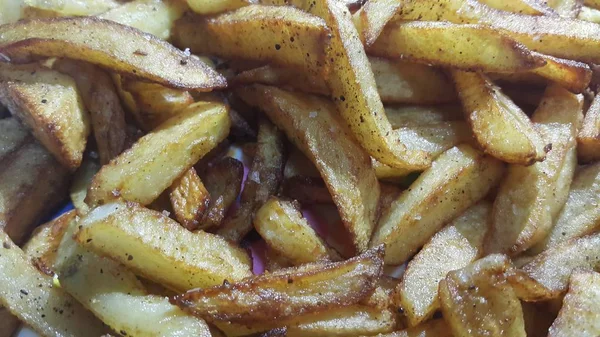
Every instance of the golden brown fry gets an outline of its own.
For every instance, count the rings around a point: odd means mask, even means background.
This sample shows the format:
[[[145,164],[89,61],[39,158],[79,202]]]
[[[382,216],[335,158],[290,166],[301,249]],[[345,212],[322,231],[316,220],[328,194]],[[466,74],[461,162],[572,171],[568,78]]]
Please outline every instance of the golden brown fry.
[[[257,151],[255,156],[249,169],[242,193],[240,199],[240,207],[227,217],[222,225],[216,233],[231,241],[238,242],[247,234],[252,230],[252,221],[256,212],[269,197],[277,192],[280,183],[282,179],[284,162],[284,152],[283,135],[276,126],[264,119],[259,120],[259,128],[257,142]]]
[[[584,162],[592,162],[600,159],[600,95],[596,95],[586,113],[582,127],[577,136],[577,141],[578,145],[577,150],[579,159]]]
[[[76,235],[76,239],[80,245],[95,252],[112,258],[147,278],[180,292],[199,287],[206,287],[222,284],[224,280],[237,281],[251,275],[249,256],[240,248],[215,235],[200,231],[193,233],[183,228],[173,220],[158,212],[147,209],[135,203],[116,203],[102,205],[92,211],[78,223],[81,228]]]
[[[527,301],[537,301],[547,299],[557,298],[567,290],[570,275],[575,270],[579,268],[589,270],[597,270],[600,266],[600,234],[591,235],[570,240],[558,245],[549,248],[535,257],[533,260],[526,264],[519,270],[509,275],[509,280],[520,298]]]
[[[510,267],[510,260],[504,255],[490,255],[460,270],[450,272],[445,279],[440,282],[439,293],[443,315],[454,336],[525,336],[525,330],[521,305],[511,286],[507,283],[502,273]]]
[[[210,201],[210,195],[194,168],[190,168],[171,185],[169,195],[170,200],[174,213],[175,217],[179,223],[189,230],[193,230],[199,227],[199,222],[207,209]]]
[[[199,14],[205,15],[216,14],[233,10],[237,9],[241,7],[247,6],[254,2],[253,0],[213,0],[209,1],[201,0],[187,0],[188,6],[195,12]]]
[[[368,48],[370,46],[375,42],[382,32],[387,23],[391,20],[402,5],[400,1],[394,0],[368,0],[357,12],[353,14],[352,18],[354,25],[359,33],[362,41]]]
[[[320,178],[320,174],[318,170],[315,166],[301,151],[294,147],[289,151],[284,170],[284,178],[288,179],[297,176],[301,177]]]
[[[227,211],[234,202],[240,193],[244,170],[243,163],[233,158],[225,157],[209,165],[202,177],[202,179],[210,196],[210,202],[206,211],[202,219],[199,224],[199,228],[204,230],[221,225]]]
[[[85,111],[75,83],[71,77],[59,73],[36,65],[14,66],[4,63],[0,65],[0,102],[8,107],[12,113],[25,123],[39,141],[56,157],[59,162],[73,171],[80,165],[90,129],[87,113]]]
[[[98,172],[100,170],[101,166],[96,159],[91,158],[91,156],[86,156],[78,169],[74,174],[72,183],[71,183],[69,192],[71,201],[81,216],[89,211],[89,207],[85,202],[86,195],[94,177]]]
[[[384,57],[402,57],[411,61],[466,70],[496,71],[501,72],[522,71],[542,66],[546,63],[541,57],[534,55],[522,45],[505,35],[491,28],[480,25],[460,25],[444,22],[397,21],[386,25],[381,35],[368,50],[371,54]]]
[[[300,204],[329,203],[333,203],[333,200],[329,191],[328,190],[326,185],[322,179],[308,176],[297,176],[299,175],[287,178],[282,182],[281,190],[281,194],[293,200],[297,200]]]
[[[528,165],[544,159],[547,149],[545,144],[529,119],[518,106],[505,95],[485,76],[479,73],[452,70],[452,74],[464,109],[476,139],[483,148],[485,152],[504,161],[515,164]]]
[[[287,92],[274,87],[257,85],[238,90],[239,96],[248,103],[260,108],[285,132],[288,137],[317,167],[326,184],[339,211],[344,223],[350,234],[357,252],[365,251],[375,223],[379,190],[375,174],[371,166],[369,157],[352,136],[347,128],[338,118],[335,106],[328,101],[318,97]],[[324,143],[323,139],[333,140]]]
[[[537,0],[480,0],[480,2],[493,8],[514,13],[528,15],[556,15],[556,12],[547,4],[551,1]]]
[[[452,333],[446,322],[442,319],[434,319],[421,324],[417,326],[400,331],[384,334],[379,334],[375,337],[452,337]]]
[[[379,202],[379,210],[381,214],[386,210],[390,208],[393,202],[397,199],[403,191],[403,189],[393,184],[386,183],[380,182],[380,188],[381,190]]]
[[[27,242],[23,247],[23,251],[28,257],[30,262],[41,272],[49,276],[54,276],[54,263],[56,259],[57,250],[70,223],[77,215],[77,211],[69,211],[51,221],[36,228]]]
[[[461,106],[450,104],[448,105],[422,106],[420,105],[410,105],[386,107],[386,114],[393,128],[396,129],[403,127],[421,126],[425,126],[433,124],[437,124],[442,122],[459,121],[464,119],[464,115]]]
[[[224,78],[198,59],[190,56],[154,36],[129,27],[118,24],[112,21],[90,17],[43,19],[24,21],[0,27],[0,51],[13,62],[29,62],[33,55],[53,57],[65,57],[90,62],[138,78],[177,88],[205,91],[224,87],[226,83]]]
[[[588,6],[595,8],[599,8],[600,10],[600,0],[584,0],[583,3],[587,6]]]
[[[498,183],[504,171],[502,163],[473,149],[467,145],[462,145],[448,150],[435,161],[431,168],[422,173],[416,181],[405,191],[400,196],[386,213],[382,214],[378,227],[371,240],[371,246],[376,246],[382,243],[386,243],[386,254],[385,261],[389,264],[400,264],[404,262],[447,222],[467,209],[485,196],[489,190]],[[471,182],[478,181],[477,185]]]
[[[326,95],[330,93],[324,79],[320,76],[316,76],[311,73],[291,68],[278,67],[269,65],[264,66],[243,71],[235,76],[231,81],[232,85],[260,84],[284,87],[290,87],[308,93]]]
[[[86,197],[86,203],[91,206],[96,206],[121,197],[127,200],[149,204],[171,185],[173,181],[188,169],[227,136],[230,125],[226,106],[220,104],[204,103],[196,103],[164,123],[153,132],[141,138],[129,149],[103,167],[94,178]]]
[[[271,248],[279,253],[296,265],[313,262],[340,259],[336,255],[310,226],[307,221],[300,212],[298,204],[281,200],[271,196],[256,213],[253,222],[255,228],[259,234]]]
[[[575,95],[557,86],[550,86],[546,90],[543,100],[533,115],[532,120],[546,143],[552,144],[552,149],[548,152],[544,161],[529,166],[511,165],[495,199],[490,230],[487,235],[485,246],[486,254],[503,253],[513,256],[523,252],[544,239],[549,233],[559,213],[567,200],[577,164],[575,139],[579,125],[583,117],[582,112],[583,96]]]
[[[382,272],[384,248],[380,246],[344,262],[305,265],[296,269],[292,268],[249,278],[237,283],[189,291],[171,300],[187,312],[212,321],[225,321],[241,323],[252,323],[267,322],[357,303],[372,293]]]
[[[100,69],[84,62],[61,59],[53,63],[53,68],[72,77],[76,82],[78,90],[89,113],[99,155],[101,164],[106,164],[112,159],[117,156],[125,149],[126,144],[126,132],[125,115],[115,88],[109,75]]]
[[[397,289],[399,296],[399,303],[408,319],[409,326],[414,327],[420,325],[431,317],[440,306],[438,298],[438,283],[445,278],[448,272],[466,267],[481,255],[484,235],[488,227],[488,219],[492,208],[490,203],[483,201],[470,208],[440,231],[433,236],[430,240],[409,263],[404,274],[402,282]]]
[[[600,274],[592,271],[574,271],[570,278],[569,289],[563,301],[563,305],[557,318],[550,328],[548,337],[566,337],[571,336],[592,337],[600,335]]]
[[[580,93],[586,89],[590,83],[592,76],[592,72],[590,68],[587,64],[570,60],[562,59],[542,54],[534,53],[534,55],[540,55],[546,61],[546,65],[529,71],[531,73],[542,77],[558,84],[574,92]]]
[[[296,67],[318,75],[324,72],[325,56],[324,46],[327,42],[329,32],[325,23],[322,19],[308,14],[298,9],[286,6],[280,7],[255,5],[251,5],[229,12],[211,17],[200,17],[192,15],[186,15],[176,23],[174,34],[175,43],[182,48],[190,48],[192,52],[200,54],[210,54],[224,58],[243,59],[265,62],[285,66]]]
[[[454,121],[448,122],[433,123],[421,126],[413,126],[401,127],[392,131],[393,136],[397,138],[400,142],[404,143],[408,150],[415,151],[422,151],[432,158],[436,158],[445,151],[453,147],[462,143],[475,143],[473,140],[473,135],[468,124],[463,121]]]

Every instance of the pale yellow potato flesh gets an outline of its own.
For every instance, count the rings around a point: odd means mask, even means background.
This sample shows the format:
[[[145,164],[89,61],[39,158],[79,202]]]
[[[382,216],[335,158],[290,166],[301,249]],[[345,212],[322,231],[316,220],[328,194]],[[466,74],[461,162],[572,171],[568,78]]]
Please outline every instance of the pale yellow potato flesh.
[[[96,206],[120,198],[145,204],[151,203],[181,175],[226,137],[229,131],[230,122],[227,107],[221,104],[205,103],[196,103],[162,124],[152,132],[141,138],[131,147],[102,168],[94,178],[86,196],[86,203],[91,206]]]
[[[577,137],[578,146],[577,149],[579,159],[584,162],[593,162],[600,159],[600,95],[596,95],[585,115],[582,126]]]
[[[548,337],[566,337],[571,336],[592,337],[600,335],[600,274],[592,271],[583,271],[575,270],[570,278],[569,289],[563,300],[563,305],[557,318],[549,329]]]
[[[599,10],[595,8],[584,6],[583,5],[577,17],[578,19],[590,22],[596,23],[600,23],[600,10]]]
[[[430,240],[409,263],[403,276],[402,282],[396,290],[399,294],[399,303],[405,314],[411,327],[418,326],[430,318],[440,306],[438,298],[438,283],[445,278],[448,272],[464,268],[479,257],[482,252],[483,239],[488,227],[488,220],[492,208],[489,202],[482,201],[468,209],[461,215],[433,236]]]
[[[400,264],[405,262],[412,254],[429,240],[443,225],[457,216],[481,199],[498,183],[504,171],[504,167],[502,163],[491,157],[487,156],[467,145],[461,145],[448,150],[435,160],[430,169],[424,171],[414,183],[406,190],[400,196],[380,218],[378,226],[371,239],[370,245],[375,246],[386,243],[386,255],[385,260],[387,264]],[[471,184],[474,179],[479,184]]]
[[[89,157],[84,157],[83,162],[75,173],[72,180],[69,193],[71,201],[79,213],[83,215],[89,211],[89,207],[85,202],[86,195],[94,177],[98,172],[102,166],[97,161]]]
[[[562,17],[569,18],[576,18],[578,14],[582,4],[582,0],[547,0],[546,2],[548,6],[554,10],[558,14]]]
[[[402,5],[401,1],[393,0],[368,0],[358,11],[353,14],[352,19],[355,26],[360,35],[361,40],[367,47],[372,45],[375,42],[382,32],[387,23],[393,18],[396,12]]]
[[[215,14],[228,11],[234,10],[241,7],[247,6],[256,1],[250,0],[190,0],[186,0],[189,7],[195,12],[199,14],[206,15]]]
[[[480,0],[480,2],[493,8],[500,10],[519,14],[530,15],[551,15],[556,14],[553,9],[547,4],[551,1],[535,0]]]
[[[447,105],[432,105],[428,106],[416,105],[406,105],[386,107],[386,114],[391,124],[393,129],[397,129],[401,127],[424,126],[446,122],[460,121],[465,118],[460,105],[449,104]]]
[[[577,93],[583,92],[589,85],[592,78],[592,72],[589,66],[584,63],[570,60],[557,58],[552,56],[535,53],[532,53],[541,57],[546,61],[546,65],[528,71],[529,74],[533,74],[560,85],[567,89]]]
[[[24,10],[31,8],[40,10],[53,12],[57,16],[83,16],[100,14],[120,6],[120,2],[116,0],[51,0],[47,1],[27,0],[23,0]]]
[[[225,280],[236,281],[252,275],[250,259],[245,251],[216,235],[200,231],[193,233],[182,227],[173,220],[159,212],[147,209],[137,204],[117,202],[101,206],[88,213],[80,222],[81,229],[77,232],[76,239],[82,246],[104,256],[111,257],[146,278],[180,292],[195,288],[202,288],[222,284]]]

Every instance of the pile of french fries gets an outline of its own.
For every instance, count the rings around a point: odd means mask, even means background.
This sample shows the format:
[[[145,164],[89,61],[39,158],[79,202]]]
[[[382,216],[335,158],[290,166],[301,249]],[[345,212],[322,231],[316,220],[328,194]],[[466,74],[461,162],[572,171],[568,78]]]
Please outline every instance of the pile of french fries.
[[[0,7],[0,337],[10,337],[22,322],[42,336],[296,336],[488,336],[600,336],[600,65],[600,0],[133,0],[3,0]],[[68,199],[75,208],[38,227]]]

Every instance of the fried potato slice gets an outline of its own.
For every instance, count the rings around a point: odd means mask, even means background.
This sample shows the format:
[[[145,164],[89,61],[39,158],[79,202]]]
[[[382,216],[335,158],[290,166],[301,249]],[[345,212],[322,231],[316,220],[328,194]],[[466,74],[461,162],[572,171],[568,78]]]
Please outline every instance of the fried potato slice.
[[[86,195],[94,177],[98,172],[102,166],[95,159],[88,156],[83,158],[83,162],[75,173],[69,191],[70,198],[73,205],[81,215],[85,214],[89,211],[89,207],[85,202]]]
[[[580,160],[584,162],[592,162],[600,159],[600,95],[596,95],[587,111],[580,131],[577,137],[577,153]]]
[[[74,219],[69,225],[58,250],[55,267],[59,278],[61,287],[84,305],[114,331],[119,331],[122,335],[155,337],[164,336],[197,336],[206,337],[211,336],[209,329],[205,322],[196,318],[189,316],[175,306],[171,305],[166,297],[147,295],[143,286],[133,273],[117,262],[107,258],[103,258],[79,246],[73,239],[80,223],[78,219]]]
[[[582,0],[549,0],[545,2],[551,8],[562,17],[569,18],[576,18],[582,5]]]
[[[464,109],[476,139],[485,152],[508,163],[527,165],[544,159],[547,145],[533,126],[527,115],[491,82],[486,76],[479,73],[453,70],[452,74]]]
[[[281,190],[281,195],[296,201],[300,203],[301,205],[310,204],[333,203],[333,200],[323,180],[319,178],[304,176],[294,176],[285,179],[282,183]]]
[[[400,9],[402,5],[399,1],[393,0],[368,0],[358,11],[353,14],[352,18],[354,25],[359,33],[361,41],[369,48],[375,42],[382,32],[387,24],[394,16],[396,12]]]
[[[569,92],[557,86],[552,86],[547,88],[541,103],[532,118],[536,128],[546,143],[552,144],[552,149],[547,153],[544,161],[529,166],[511,165],[495,199],[490,230],[486,236],[485,250],[486,254],[503,253],[514,256],[528,249],[545,238],[551,230],[555,220],[567,200],[577,164],[575,139],[582,116],[583,97]]]
[[[499,10],[520,14],[529,15],[556,15],[555,10],[548,5],[552,1],[533,0],[480,0],[480,2],[486,5]]]
[[[188,230],[194,230],[199,226],[199,222],[202,218],[209,205],[210,199],[209,193],[194,168],[190,168],[170,186],[169,196],[176,220]]]
[[[33,9],[52,12],[54,16],[86,16],[99,14],[110,10],[119,6],[120,2],[116,0],[89,0],[85,1],[75,0],[53,0],[47,1],[25,0],[23,2],[24,8],[22,10]]]
[[[400,57],[417,62],[474,71],[476,70],[504,72],[521,71],[545,65],[543,58],[534,55],[522,45],[494,29],[481,25],[460,25],[444,22],[397,21],[387,25],[377,40],[368,48],[368,52],[376,56],[389,57]]]
[[[16,118],[12,118],[8,118],[0,119],[0,162],[7,158],[15,151],[16,151],[24,144],[32,140],[29,132]]]
[[[103,324],[99,321],[70,296],[66,294],[59,288],[53,286],[52,277],[47,276],[36,270],[28,256],[16,245],[12,241],[4,231],[0,231],[0,240],[3,244],[0,248],[0,267],[2,271],[0,275],[0,304],[40,334],[48,336],[84,336],[90,334],[99,336],[107,332]]]
[[[344,225],[349,231],[356,251],[360,253],[366,250],[375,222],[379,192],[377,180],[368,155],[355,140],[346,127],[338,118],[335,106],[328,101],[318,97],[284,91],[274,87],[256,85],[238,90],[238,94],[244,101],[261,109],[285,132],[288,137],[316,166],[324,180],[341,215]],[[333,139],[335,142],[323,142],[322,139]]]
[[[34,230],[30,238],[23,247],[23,251],[28,257],[31,263],[41,272],[49,276],[54,276],[54,272],[53,268],[56,257],[57,250],[69,225],[77,215],[77,211],[69,211],[45,224],[41,225]]]
[[[97,207],[79,222],[80,229],[76,235],[76,240],[85,247],[99,254],[113,258],[146,278],[178,291],[184,291],[198,287],[206,287],[222,284],[224,280],[237,281],[251,275],[250,259],[245,251],[217,236],[200,231],[193,233],[181,227],[174,221],[161,213],[147,209],[135,203],[112,203]]]
[[[223,88],[226,84],[225,79],[200,60],[190,56],[154,36],[126,26],[107,20],[91,17],[44,19],[22,21],[0,27],[0,51],[13,62],[29,62],[33,55],[53,57],[65,57],[90,62],[133,77],[159,83],[171,87],[204,91],[209,91],[215,88]]]
[[[600,23],[600,10],[599,10],[595,8],[584,6],[582,6],[577,16],[577,19],[595,23]]]
[[[379,334],[375,336],[379,337],[452,337],[452,333],[446,322],[442,319],[435,319],[426,322],[414,327],[403,330],[385,334]]]
[[[567,290],[570,275],[575,269],[598,270],[600,266],[600,234],[595,234],[568,241],[550,248],[536,256],[533,260],[527,263],[518,270],[509,275],[509,280],[514,287],[521,299],[528,301],[537,301],[547,299],[557,298]]]
[[[8,107],[10,111],[31,129],[34,135],[57,159],[62,164],[73,171],[80,165],[88,136],[90,130],[88,116],[84,108],[75,83],[71,77],[59,73],[39,66],[31,65],[16,67],[3,63],[0,67],[0,102]]]
[[[193,290],[173,298],[172,301],[185,311],[212,321],[225,321],[241,323],[249,323],[268,322],[343,306],[355,304],[367,297],[373,292],[382,273],[384,248],[380,246],[351,259],[341,262],[304,265],[300,267],[281,270],[274,273],[255,276],[233,284],[226,283],[220,286],[210,288]]]
[[[93,131],[97,146],[101,164],[106,164],[112,159],[117,156],[125,149],[126,143],[126,131],[125,114],[121,105],[119,97],[113,84],[112,80],[108,74],[100,69],[84,62],[61,59],[53,63],[53,68],[72,77],[76,82],[78,90],[90,116]]]
[[[510,261],[506,256],[495,254],[481,259],[462,269],[448,273],[445,279],[440,282],[439,293],[443,316],[454,336],[525,336],[525,330],[522,307],[515,293],[507,282],[503,274],[510,266]]]
[[[272,196],[256,213],[253,222],[255,228],[260,235],[272,249],[278,252],[296,265],[313,262],[339,259],[336,253],[331,250],[323,240],[310,226],[307,221],[300,212],[299,205],[295,203],[281,200]]]
[[[489,190],[498,183],[504,172],[502,163],[473,149],[467,145],[460,145],[445,152],[434,162],[431,168],[423,172],[417,179],[392,205],[389,210],[382,214],[377,229],[373,235],[370,245],[375,246],[386,243],[386,254],[385,261],[389,264],[400,264],[404,262],[418,249],[424,244],[447,222],[460,214],[485,196]],[[478,180],[478,184],[471,183]]]
[[[179,114],[173,117],[152,132],[141,138],[131,147],[102,168],[94,178],[86,197],[86,203],[91,206],[96,206],[121,197],[127,200],[148,204],[154,200],[165,190],[182,174],[227,136],[230,124],[226,106],[221,104],[205,103],[197,103],[190,106]]]
[[[584,0],[583,3],[587,6],[589,6],[593,8],[597,8],[600,9],[600,0]]]
[[[294,177],[298,177],[321,178],[320,174],[318,170],[315,166],[301,151],[294,147],[289,151],[284,169],[284,178],[288,179]]]
[[[240,207],[227,217],[222,225],[216,233],[233,242],[239,242],[247,234],[252,230],[252,222],[256,212],[267,200],[270,196],[275,194],[278,190],[282,179],[284,162],[284,138],[282,132],[278,130],[276,126],[272,124],[266,119],[259,120],[259,129],[257,141],[257,151],[253,159],[247,175],[243,190],[240,197]]]
[[[544,58],[546,65],[541,67],[530,70],[529,73],[537,75],[556,83],[574,92],[579,93],[583,92],[588,86],[592,78],[592,72],[590,68],[587,64],[575,61],[557,58],[547,55],[539,54],[534,52],[533,54]]]
[[[397,286],[400,307],[402,307],[411,327],[418,326],[430,318],[440,306],[438,298],[438,286],[440,281],[445,278],[448,272],[466,267],[481,255],[483,239],[488,227],[488,218],[491,212],[492,208],[490,203],[483,201],[468,209],[461,215],[432,237],[429,241],[409,263],[403,276],[402,283]]]
[[[545,239],[532,248],[533,251],[538,253],[552,247],[572,239],[593,233],[600,225],[600,211],[596,205],[599,201],[600,164],[594,164],[589,166],[584,167],[577,172],[571,184],[568,198],[556,220],[551,230]]]
[[[327,44],[329,31],[323,20],[293,7],[279,6],[250,5],[230,12],[210,17],[201,17],[188,15],[176,22],[174,33],[175,44],[182,47],[189,47],[193,53],[204,54],[210,54],[225,58],[242,59],[258,61],[285,66],[296,67],[318,75],[324,71],[325,57],[324,45]]]
[[[290,87],[308,93],[324,95],[329,95],[329,90],[324,79],[320,76],[316,76],[311,73],[288,67],[281,67],[269,65],[243,71],[236,75],[230,82],[233,85],[260,84],[284,87]]]
[[[396,129],[403,127],[424,126],[446,122],[459,121],[464,119],[464,115],[461,106],[450,104],[448,105],[435,105],[431,106],[413,105],[391,106],[386,108],[386,114],[393,128]]]
[[[19,245],[30,232],[33,226],[37,225],[44,216],[62,202],[66,196],[69,177],[67,170],[60,165],[46,149],[35,141],[31,139],[0,162],[0,207],[0,227]]]
[[[205,15],[216,14],[237,9],[241,7],[247,6],[256,1],[251,0],[213,0],[209,1],[199,0],[187,0],[188,6],[195,12],[199,14]]]
[[[410,151],[422,151],[432,158],[437,158],[440,154],[456,145],[463,143],[473,143],[473,135],[468,124],[463,121],[454,121],[448,122],[433,123],[421,126],[411,126],[401,127],[392,131],[393,136],[398,138]]]
[[[563,305],[557,318],[550,328],[548,337],[570,336],[575,336],[590,337],[600,335],[600,274],[589,271],[574,271],[570,278],[569,289],[563,301]]]

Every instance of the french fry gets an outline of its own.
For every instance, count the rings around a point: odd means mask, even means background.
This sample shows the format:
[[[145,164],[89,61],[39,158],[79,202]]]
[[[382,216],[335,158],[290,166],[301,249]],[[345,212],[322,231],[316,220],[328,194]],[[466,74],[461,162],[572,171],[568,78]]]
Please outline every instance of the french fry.
[[[219,160],[208,167],[201,179],[205,182],[205,186],[210,196],[210,201],[207,209],[199,225],[200,230],[220,226],[225,217],[227,211],[234,202],[240,193],[244,170],[243,164],[235,159],[229,157],[225,157]]]
[[[200,54],[211,54],[219,57],[259,61],[308,70],[316,75],[322,72],[325,61],[325,54],[323,45],[327,43],[329,32],[325,23],[322,19],[306,13],[296,8],[284,6],[280,7],[272,6],[251,5],[229,12],[211,17],[200,17],[188,15],[177,21],[174,32],[175,44],[182,47],[189,47],[192,52]]]
[[[378,228],[374,233],[370,243],[371,247],[386,243],[386,254],[385,261],[389,264],[400,264],[404,262],[447,222],[460,214],[485,196],[489,190],[498,183],[504,171],[502,163],[473,149],[467,145],[462,145],[448,150],[435,161],[431,168],[423,172],[411,186],[405,191],[400,196],[380,218]],[[473,179],[480,183],[472,184]]]
[[[276,126],[264,119],[259,120],[259,128],[257,142],[257,152],[253,160],[246,179],[243,190],[240,197],[240,207],[225,219],[224,222],[216,233],[233,242],[238,242],[247,234],[252,230],[252,222],[256,212],[267,200],[272,195],[276,193],[282,180],[284,161],[284,152],[283,136]]]
[[[209,193],[194,169],[190,168],[170,186],[169,196],[177,221],[189,230],[194,230],[199,226],[199,222],[207,209],[209,205],[210,199]]]
[[[600,334],[600,274],[590,271],[574,271],[570,278],[569,289],[563,301],[563,305],[557,318],[550,328],[548,337],[573,336],[591,337]]]
[[[152,132],[138,140],[133,146],[114,159],[107,165],[103,166],[93,180],[86,197],[86,203],[91,206],[96,206],[121,197],[127,200],[148,204],[158,197],[176,179],[227,136],[230,125],[226,106],[220,104],[204,103],[196,103],[170,119]],[[152,184],[145,183],[152,180]]]
[[[600,95],[596,95],[587,111],[580,131],[577,137],[577,153],[580,160],[584,162],[592,162],[600,159]]]
[[[504,161],[515,164],[529,165],[537,161],[543,160],[547,151],[546,144],[534,128],[532,123],[519,107],[500,91],[487,77],[482,74],[453,70],[452,74],[464,109],[476,139],[483,148],[485,152]],[[512,140],[506,143],[507,138]]]
[[[87,138],[90,131],[88,116],[85,111],[75,83],[70,77],[42,67],[33,65],[16,67],[3,63],[0,67],[0,102],[8,107],[12,113],[25,123],[39,141],[56,157],[59,162],[73,171],[80,165],[85,147]]]
[[[485,257],[460,270],[449,272],[445,279],[440,282],[439,291],[440,300],[444,319],[448,324],[453,336],[525,336],[525,329],[522,308],[518,298],[504,277],[503,272],[510,268],[510,260],[505,256],[496,254]]]
[[[447,324],[443,319],[434,319],[421,324],[415,327],[410,328],[403,330],[385,334],[380,334],[376,337],[442,337],[452,337],[452,333]]]
[[[575,270],[579,268],[589,270],[597,270],[600,265],[600,234],[591,235],[570,240],[550,248],[539,254],[531,261],[509,275],[509,280],[520,298],[526,301],[536,301],[557,298],[567,290],[570,275]]]
[[[307,221],[300,212],[298,204],[281,200],[272,196],[256,213],[253,223],[256,230],[272,249],[278,252],[286,258],[296,265],[313,262],[340,259],[336,252],[335,254],[310,226]]]
[[[404,143],[408,150],[415,151],[422,151],[432,158],[437,158],[440,154],[456,145],[463,143],[473,143],[473,135],[468,124],[463,121],[453,121],[449,122],[433,123],[428,125],[401,127],[392,131],[393,136],[398,138],[400,142]]]
[[[125,115],[115,88],[109,75],[100,69],[84,62],[80,62],[63,59],[57,61],[53,64],[53,68],[72,77],[76,82],[78,90],[85,105],[89,113],[99,155],[101,164],[106,164],[112,159],[117,156],[125,149],[126,144],[126,132]]]
[[[575,18],[577,17],[583,1],[577,0],[550,0],[546,1],[546,4],[562,17],[571,18]]]
[[[75,0],[53,0],[41,2],[34,0],[23,0],[24,10],[30,9],[30,8],[39,10],[52,12],[54,16],[86,16],[99,14],[110,10],[119,6],[119,2],[115,0],[94,0],[83,2]]]
[[[345,226],[351,235],[355,250],[360,253],[366,250],[375,222],[379,190],[375,174],[370,164],[370,158],[354,139],[347,128],[336,116],[335,105],[319,97],[287,92],[274,87],[256,85],[238,90],[238,95],[248,103],[262,109],[286,134],[291,141],[315,164],[322,176],[342,217]],[[335,139],[335,143],[319,141],[323,138]]]
[[[74,207],[78,210],[79,214],[83,215],[89,211],[89,207],[85,202],[86,195],[94,177],[98,172],[102,166],[97,161],[89,156],[83,158],[82,163],[74,175],[70,188],[69,195]]]
[[[103,258],[81,247],[72,239],[77,230],[80,222],[75,218],[69,225],[58,250],[55,267],[59,278],[61,287],[84,305],[114,331],[119,331],[120,335],[157,337],[162,336],[198,336],[207,337],[211,335],[206,322],[187,315],[177,308],[169,303],[167,298],[153,295],[146,295],[146,290],[133,273],[120,264],[110,259]]]
[[[431,317],[440,306],[438,298],[438,286],[440,281],[445,278],[448,272],[466,267],[481,255],[484,235],[488,227],[488,219],[492,208],[490,203],[482,201],[469,209],[436,234],[432,238],[409,263],[403,276],[402,282],[397,289],[399,296],[399,305],[403,308],[410,327],[417,327]],[[444,254],[439,253],[444,250]]]
[[[5,118],[0,120],[0,162],[10,157],[11,153],[17,150],[24,144],[31,141],[31,136],[25,127],[15,118]]]
[[[171,299],[185,311],[212,321],[227,321],[237,323],[251,323],[268,322],[357,303],[368,296],[374,291],[378,279],[382,274],[384,249],[381,245],[345,262],[305,265],[296,269],[287,269],[246,279],[240,282],[210,288],[193,290]]]
[[[301,151],[294,147],[294,148],[290,150],[287,159],[284,169],[284,178],[288,179],[294,177],[298,177],[321,178],[320,174],[318,170],[315,166]]]
[[[444,22],[397,21],[387,25],[377,40],[368,48],[368,52],[376,56],[389,57],[402,57],[411,61],[466,70],[494,71],[503,72],[520,71],[543,66],[545,62],[541,57],[534,55],[522,45],[505,35],[491,28],[480,25],[460,25]]]
[[[553,1],[527,0],[511,0],[507,1],[499,0],[481,0],[481,3],[496,9],[500,10],[519,14],[530,15],[555,15],[557,14],[554,9],[549,6],[549,3]]]
[[[358,11],[353,14],[352,18],[354,25],[359,33],[362,41],[367,47],[371,46],[377,39],[380,36],[386,25],[394,16],[401,6],[400,2],[393,0],[368,0]]]
[[[394,130],[402,127],[423,126],[444,122],[459,121],[464,119],[464,115],[462,109],[459,105],[438,105],[432,106],[410,105],[405,105],[399,106],[386,107],[386,114]]]
[[[0,231],[0,240],[2,244],[0,251],[0,265],[2,272],[0,276],[0,305],[3,306],[36,331],[46,336],[83,336],[89,334],[99,336],[107,332],[103,324],[72,298],[59,288],[53,286],[52,277],[44,275],[35,269],[28,256],[16,245],[12,241],[4,231]],[[3,319],[2,323],[3,327],[5,323]]]
[[[199,14],[205,15],[216,14],[223,12],[234,10],[249,5],[254,2],[251,0],[218,0],[214,1],[192,0],[187,0],[188,6],[195,12]]]
[[[181,227],[174,221],[161,213],[147,209],[135,203],[114,203],[101,206],[92,211],[78,223],[81,228],[76,235],[76,241],[84,247],[104,256],[108,256],[147,278],[177,291],[184,291],[198,287],[206,287],[221,284],[226,280],[237,281],[251,275],[249,258],[246,252],[217,236],[201,231],[193,233]]]
[[[584,0],[583,3],[587,6],[589,6],[593,8],[600,8],[600,1],[598,0]]]
[[[580,11],[578,14],[577,19],[595,23],[600,23],[600,10],[593,8],[585,6],[582,6]]]
[[[8,1],[4,1],[0,3],[0,24],[3,24],[15,22],[21,19],[22,13],[22,6],[23,4],[21,0],[10,0]]]
[[[297,201],[301,204],[328,203],[333,203],[333,200],[325,184],[322,179],[306,176],[294,176],[283,180],[281,188],[281,194],[293,200]]]
[[[188,55],[156,37],[133,28],[121,25],[112,21],[91,17],[43,19],[18,22],[0,27],[0,51],[13,62],[29,62],[33,55],[53,57],[65,57],[89,62],[141,79],[158,83],[169,87],[207,91],[226,86],[225,79],[201,61]]]
[[[551,230],[555,220],[567,200],[571,183],[577,165],[575,136],[582,119],[583,96],[575,95],[557,86],[549,86],[546,91],[541,103],[531,119],[546,143],[552,144],[552,149],[548,152],[544,161],[529,166],[511,165],[495,199],[490,230],[486,236],[485,250],[487,254],[496,253],[503,253],[513,256],[523,252],[544,239]]]
[[[562,59],[546,55],[539,55],[545,59],[546,63],[544,66],[530,70],[529,73],[539,76],[556,83],[574,92],[579,93],[583,92],[588,86],[592,78],[592,72],[590,68],[587,64],[575,61]],[[533,54],[538,56],[538,53]]]
[[[268,65],[243,71],[236,75],[230,82],[234,85],[259,84],[278,86],[288,86],[299,90],[308,93],[326,95],[330,93],[324,79],[320,76],[316,76],[310,73],[287,67],[279,67]]]

